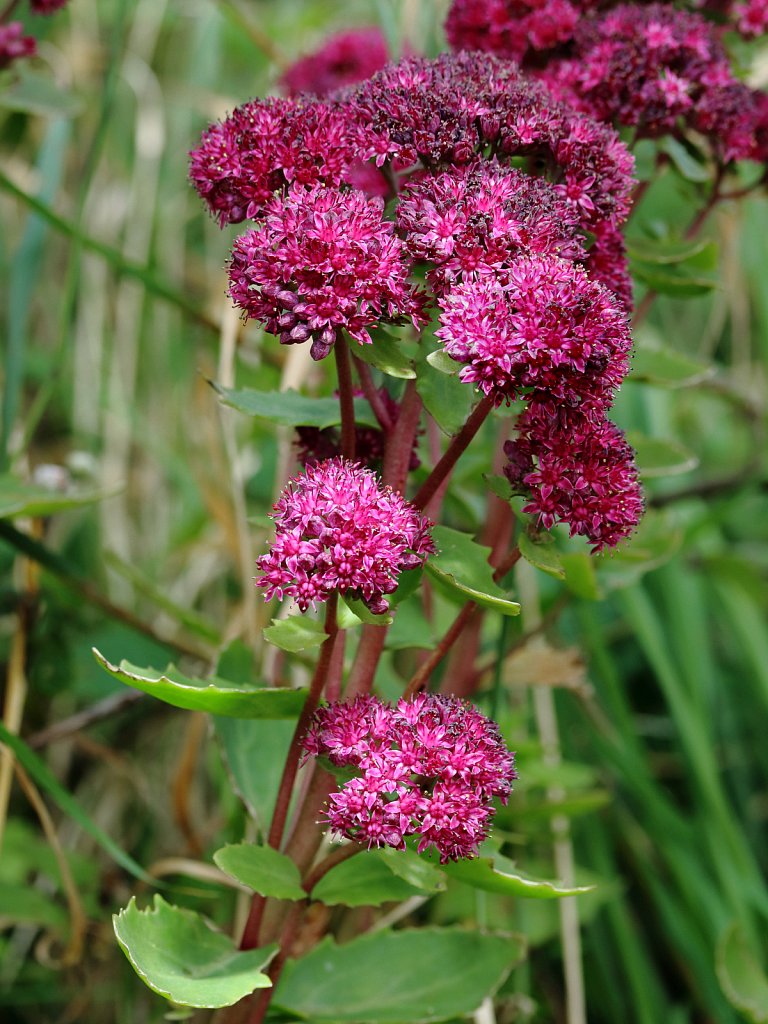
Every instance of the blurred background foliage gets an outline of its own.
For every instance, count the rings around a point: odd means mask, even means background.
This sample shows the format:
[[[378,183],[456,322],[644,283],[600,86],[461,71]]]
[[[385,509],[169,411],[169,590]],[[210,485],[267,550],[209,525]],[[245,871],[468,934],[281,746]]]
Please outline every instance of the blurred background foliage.
[[[393,47],[437,53],[446,5],[430,0],[329,3],[322,0],[74,0],[58,18],[35,22],[41,57],[0,95],[0,247],[5,335],[0,493],[0,659],[4,665],[5,725],[25,739],[23,770],[15,777],[7,757],[0,782],[0,1016],[10,1022],[146,1022],[162,1020],[167,1009],[137,981],[113,939],[109,915],[151,885],[130,875],[141,865],[174,895],[227,926],[238,900],[210,865],[213,848],[252,833],[205,719],[132,695],[99,669],[89,650],[97,646],[110,660],[211,671],[219,651],[236,640],[245,667],[268,619],[252,588],[253,563],[266,531],[263,517],[292,458],[288,431],[220,406],[210,383],[331,390],[299,349],[285,351],[239,323],[226,297],[224,262],[237,229],[218,230],[186,183],[187,153],[204,126],[250,96],[273,91],[281,68],[338,28],[381,23]],[[754,962],[755,1010],[737,983],[748,949],[758,959],[768,913],[768,631],[768,497],[764,448],[768,315],[765,267],[768,208],[763,195],[719,206],[694,245],[668,255],[701,205],[702,184],[683,160],[669,163],[639,204],[629,231],[640,287],[662,291],[636,333],[636,373],[620,394],[615,416],[625,429],[644,436],[649,514],[639,537],[620,555],[590,561],[576,545],[561,544],[569,571],[566,583],[523,566],[517,583],[527,612],[521,624],[486,616],[482,648],[492,665],[487,696],[519,758],[520,782],[499,831],[524,870],[557,876],[551,818],[572,831],[578,880],[600,883],[579,905],[589,1021],[686,1024],[768,1019]],[[558,907],[554,904],[478,897],[456,882],[421,912],[425,921],[480,920],[528,935],[532,954],[503,988],[498,1024],[564,1020]],[[479,529],[486,513],[481,474],[493,468],[482,451],[462,462],[447,510],[451,525]],[[537,734],[531,709],[537,687],[554,687],[564,758],[557,764]],[[384,691],[408,675],[408,638],[385,661]],[[535,631],[541,614],[547,631],[521,647],[522,631]],[[251,802],[262,800],[267,782],[255,782]]]

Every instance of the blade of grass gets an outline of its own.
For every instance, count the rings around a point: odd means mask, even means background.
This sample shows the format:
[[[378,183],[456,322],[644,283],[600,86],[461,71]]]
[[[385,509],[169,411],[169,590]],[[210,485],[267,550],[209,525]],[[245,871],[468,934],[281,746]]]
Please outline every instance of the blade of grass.
[[[138,879],[156,885],[156,881],[128,854],[90,818],[75,799],[56,778],[50,769],[29,747],[25,742],[11,733],[0,722],[0,741],[10,748],[22,766],[40,787],[45,791],[64,813],[77,822],[84,831],[89,835],[125,870]]]

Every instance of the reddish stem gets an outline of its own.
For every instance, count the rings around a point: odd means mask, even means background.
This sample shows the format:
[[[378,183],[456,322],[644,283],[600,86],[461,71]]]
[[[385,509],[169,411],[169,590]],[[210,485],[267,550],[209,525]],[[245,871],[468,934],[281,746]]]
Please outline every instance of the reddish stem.
[[[382,430],[389,433],[393,426],[391,418],[385,406],[380,393],[374,383],[369,366],[361,359],[353,354],[353,362],[364,394],[371,407]]]
[[[337,616],[338,594],[333,594],[327,604],[325,622],[326,639],[322,644],[317,664],[306,701],[297,722],[285,762],[267,842],[271,846],[276,849],[280,848],[289,808],[291,795],[301,755],[302,742],[312,716],[317,708],[327,678],[338,633]],[[265,901],[259,894],[255,894],[239,947],[244,950],[258,947],[259,933]]]
[[[421,413],[422,403],[416,388],[416,381],[412,379],[407,383],[400,406],[400,411],[393,429],[388,438],[382,473],[384,483],[389,484],[393,489],[404,492],[409,464]]]
[[[452,439],[447,449],[439,461],[416,494],[412,503],[419,509],[424,509],[453,468],[461,455],[466,449],[477,433],[494,406],[493,398],[485,395],[475,407],[462,428]]]
[[[248,1019],[248,1024],[262,1024],[276,986],[279,980],[309,903],[309,898],[294,904],[286,918],[280,940],[280,948],[268,970],[268,974],[272,982],[272,987],[261,990],[255,998],[253,1009]],[[308,895],[321,879],[334,867],[365,849],[362,845],[350,843],[334,851],[306,875],[302,882],[302,887]]]
[[[426,683],[430,675],[452,647],[474,614],[477,609],[476,602],[469,601],[464,606],[436,647],[429,655],[413,675],[403,694],[404,698],[408,699],[417,693]]]
[[[351,700],[359,694],[368,693],[371,689],[376,669],[383,650],[388,630],[387,626],[363,625],[357,652],[350,672],[345,692],[345,700]]]
[[[349,348],[347,340],[343,333],[339,330],[334,346],[334,350],[337,372],[341,418],[341,449],[342,455],[345,459],[354,460],[356,439],[355,432],[355,421],[354,398]]]

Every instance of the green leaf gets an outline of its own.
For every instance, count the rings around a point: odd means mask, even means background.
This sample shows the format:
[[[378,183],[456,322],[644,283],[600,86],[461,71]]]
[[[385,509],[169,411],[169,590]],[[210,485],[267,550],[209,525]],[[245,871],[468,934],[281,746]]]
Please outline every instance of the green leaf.
[[[756,957],[740,923],[734,920],[725,930],[721,936],[716,949],[716,968],[718,980],[729,1002],[748,1018],[754,1024],[766,1024],[768,1020],[768,977]]]
[[[532,565],[544,572],[559,579],[565,579],[565,571],[559,553],[554,545],[554,539],[548,534],[543,534],[534,540],[527,531],[521,531],[518,541],[519,548],[521,556]]]
[[[378,852],[390,870],[399,877],[421,891],[428,892],[435,892],[442,891],[446,885],[444,872],[410,849],[400,850],[389,847],[383,847]]]
[[[289,426],[313,426],[321,429],[339,425],[341,421],[339,402],[335,397],[306,397],[292,390],[267,392],[253,389],[234,390],[213,384],[222,402],[229,407],[276,425]],[[378,428],[378,422],[368,402],[357,397],[354,401],[356,424]]]
[[[425,360],[418,365],[417,389],[426,409],[444,433],[450,436],[456,433],[463,426],[471,411],[474,399],[474,392],[472,386],[461,381],[457,375],[451,375],[436,369]]]
[[[442,348],[438,348],[426,356],[427,363],[439,372],[452,376],[457,374],[461,368],[461,364],[448,355],[448,353]]]
[[[489,490],[497,497],[505,502],[509,503],[514,496],[510,482],[506,476],[493,474],[484,474],[484,478]]]
[[[293,653],[315,647],[320,646],[327,637],[321,623],[301,615],[295,615],[282,619],[272,619],[273,626],[264,628],[263,633],[265,639],[270,643],[286,651]]]
[[[75,799],[59,782],[53,774],[47,764],[38,757],[23,740],[12,734],[0,721],[0,742],[8,747],[33,779],[56,803],[63,812],[71,818],[107,852],[118,864],[135,877],[151,884],[157,884],[155,879],[151,876],[86,814]]]
[[[61,88],[50,74],[43,74],[20,66],[16,73],[16,80],[8,89],[0,89],[0,108],[41,116],[70,118],[78,114],[82,106],[80,100]]]
[[[631,381],[641,381],[669,388],[678,388],[692,386],[713,376],[716,369],[711,365],[700,361],[666,347],[655,344],[643,344],[635,349],[632,366]]]
[[[312,899],[329,905],[360,906],[378,906],[384,903],[402,901],[422,892],[391,870],[379,851],[364,851],[333,867],[314,887],[311,894]]]
[[[467,1016],[477,1009],[485,998],[493,994],[524,953],[524,940],[517,936],[486,934],[470,930],[433,928],[374,932],[338,946],[328,937],[299,961],[289,961],[274,996],[275,1005],[319,1024],[327,1021],[360,1024],[439,1021]]]
[[[658,142],[659,151],[666,153],[670,158],[674,167],[683,178],[694,183],[703,183],[709,181],[711,177],[710,169],[693,155],[681,142],[667,135]]]
[[[153,908],[140,912],[133,898],[127,907],[113,917],[114,930],[119,943],[136,972],[152,990],[178,1004],[200,1008],[216,1008],[232,1005],[258,988],[271,987],[271,981],[263,971],[277,952],[277,945],[246,951],[238,951],[230,938],[212,929],[201,915],[172,906],[156,895]]]
[[[491,549],[479,544],[468,535],[443,526],[435,526],[432,535],[439,553],[431,556],[425,566],[426,571],[435,579],[443,583],[450,589],[482,605],[496,610],[506,615],[517,615],[520,611],[520,605],[514,601],[493,581],[491,568],[487,561]]]
[[[366,604],[362,600],[345,597],[341,600],[360,622],[371,625],[388,626],[393,622],[393,618],[389,613],[377,614],[372,613]]]
[[[66,932],[69,916],[66,909],[52,897],[34,886],[0,881],[0,931],[17,924],[42,926],[59,932]]]
[[[262,834],[266,835],[273,813],[283,767],[295,728],[294,721],[259,719],[240,719],[215,716],[213,720],[215,732],[220,744],[223,760],[232,780],[233,787],[256,822]]]
[[[434,645],[433,629],[424,614],[421,601],[417,596],[399,606],[394,622],[389,631],[385,643],[385,648],[389,650],[401,650],[411,648],[431,649]]]
[[[694,263],[700,269],[714,270],[717,265],[717,244],[706,239],[682,240],[634,238],[627,241],[627,252],[630,257],[646,263],[661,265],[674,265],[684,263]]]
[[[227,845],[214,853],[213,858],[217,866],[228,875],[262,895],[278,899],[299,900],[306,898],[306,893],[301,886],[301,877],[297,866],[288,856],[269,846],[249,843]]]
[[[680,297],[694,297],[706,294],[716,288],[719,283],[715,279],[687,273],[673,268],[658,269],[655,265],[644,263],[640,261],[632,261],[631,268],[634,276],[645,284],[651,290],[657,293]]]
[[[378,332],[371,345],[356,345],[351,348],[353,355],[370,365],[388,375],[400,379],[412,379],[416,377],[416,373],[413,361],[403,349],[402,343]]]
[[[33,484],[26,484],[7,474],[2,474],[0,478],[0,518],[11,518],[17,516],[46,516],[101,500],[106,496],[104,492],[84,492],[77,494],[58,493]]]
[[[580,552],[561,553],[560,559],[565,571],[565,580],[568,587],[576,596],[586,600],[595,601],[602,598],[595,571],[594,559],[586,553]]]
[[[207,681],[189,678],[170,665],[164,671],[136,667],[124,660],[116,667],[94,648],[94,656],[101,666],[116,679],[176,707],[241,718],[283,719],[296,717],[300,712],[306,698],[306,690],[295,690],[237,685],[217,678]]]
[[[480,890],[508,895],[539,899],[552,899],[578,895],[591,891],[593,886],[583,886],[568,888],[556,883],[533,878],[517,870],[512,861],[497,855],[492,858],[481,857],[470,860],[461,860],[445,864],[441,866],[449,877]]]
[[[649,437],[637,431],[627,433],[627,440],[635,450],[637,467],[641,476],[645,478],[664,477],[689,472],[698,465],[698,458],[681,444],[675,441]]]

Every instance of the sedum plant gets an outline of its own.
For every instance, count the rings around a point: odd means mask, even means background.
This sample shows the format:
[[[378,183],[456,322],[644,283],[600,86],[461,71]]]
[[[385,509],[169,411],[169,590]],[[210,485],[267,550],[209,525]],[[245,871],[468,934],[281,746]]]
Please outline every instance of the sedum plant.
[[[498,661],[505,655],[506,619],[521,612],[512,574],[521,562],[579,589],[592,571],[587,555],[630,549],[645,509],[636,454],[610,413],[631,361],[632,270],[647,286],[637,319],[662,285],[650,250],[630,268],[625,237],[628,220],[653,175],[669,161],[694,162],[709,186],[691,235],[730,188],[740,160],[765,160],[766,98],[735,79],[716,23],[663,5],[479,3],[454,0],[445,31],[456,52],[384,64],[383,42],[376,32],[348,33],[283,77],[290,98],[253,99],[207,129],[191,155],[191,182],[220,226],[249,222],[228,260],[229,295],[245,319],[262,326],[265,346],[305,346],[333,397],[220,388],[227,404],[296,429],[294,456],[301,469],[285,483],[271,514],[275,531],[257,561],[255,585],[276,616],[263,635],[279,651],[258,687],[235,677],[226,657],[211,681],[103,663],[109,672],[173,704],[239,720],[261,750],[250,768],[276,776],[258,826],[261,841],[226,845],[213,856],[218,867],[252,894],[244,923],[230,935],[211,930],[201,916],[156,897],[152,910],[131,904],[115,918],[116,937],[143,981],[179,1007],[216,1009],[222,1022],[300,1019],[359,1022],[456,1020],[487,1005],[524,953],[524,938],[489,928],[437,927],[425,911],[404,928],[401,921],[455,879],[476,892],[523,898],[573,897],[585,888],[533,879],[511,860],[513,820],[493,830],[517,776],[510,710],[480,664],[487,630],[501,622]],[[392,638],[412,621],[420,632],[405,680],[391,670]],[[479,530],[466,530],[466,479],[488,491]],[[728,9],[746,35],[760,32],[759,4]],[[632,148],[651,144],[650,179],[636,180]],[[355,907],[403,907],[357,915]],[[538,610],[522,605],[535,633]],[[218,726],[226,750],[229,725]]]

